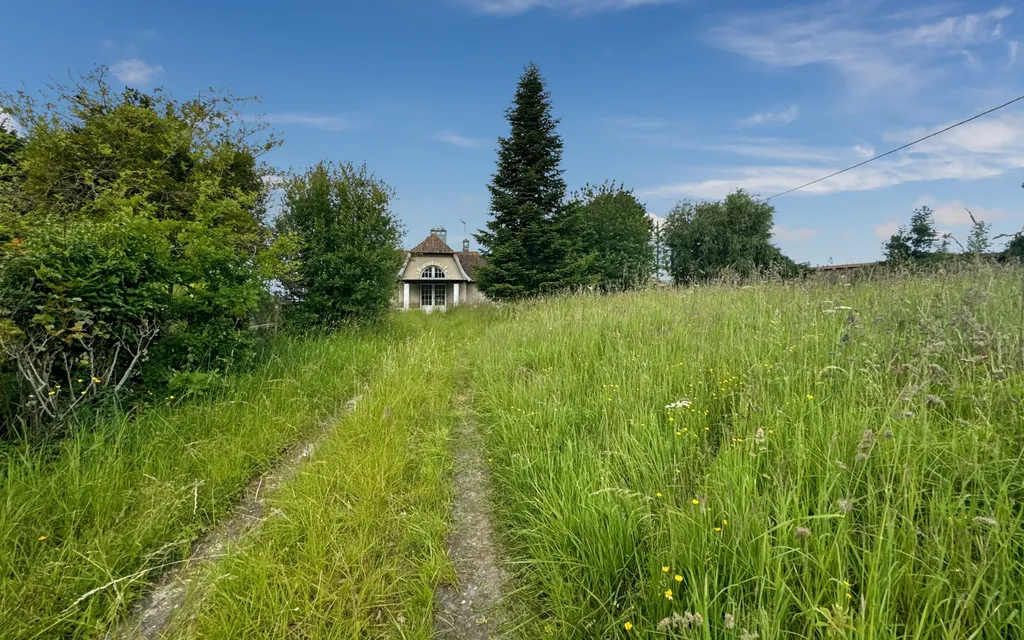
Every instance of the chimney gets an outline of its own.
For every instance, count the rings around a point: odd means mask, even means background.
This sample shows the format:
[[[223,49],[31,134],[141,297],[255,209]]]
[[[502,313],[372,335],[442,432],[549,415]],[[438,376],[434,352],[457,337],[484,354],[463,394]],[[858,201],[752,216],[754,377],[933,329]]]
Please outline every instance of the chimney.
[[[447,243],[446,236],[446,229],[442,227],[431,229],[431,234],[437,235],[443,242]]]
[[[464,238],[463,243],[463,252],[465,253],[469,253],[470,249],[470,241],[467,236],[467,238]]]

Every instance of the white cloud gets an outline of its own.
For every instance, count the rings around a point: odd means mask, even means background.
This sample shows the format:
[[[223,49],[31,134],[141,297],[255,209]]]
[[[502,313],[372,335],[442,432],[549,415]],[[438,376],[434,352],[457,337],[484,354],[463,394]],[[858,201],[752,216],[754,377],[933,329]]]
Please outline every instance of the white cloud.
[[[986,41],[991,38],[996,38],[1000,36],[1002,31],[999,21],[1012,14],[1012,10],[1005,8],[1001,8],[982,14],[970,14],[946,17],[940,21],[920,26],[913,30],[909,39],[912,43],[933,46],[959,46]]]
[[[853,147],[853,151],[862,158],[867,159],[875,156],[876,152],[873,146],[866,144],[858,144]]]
[[[9,114],[1,110],[0,111],[0,126],[8,131],[12,130],[20,135],[24,135],[24,130],[16,120]]]
[[[780,240],[790,242],[796,242],[803,241],[818,235],[819,230],[810,228],[803,228],[791,229],[783,225],[776,224],[773,228],[772,233],[774,237]]]
[[[674,3],[678,0],[456,0],[461,4],[475,11],[482,13],[503,16],[509,16],[521,14],[536,8],[543,8],[574,13],[581,13],[629,9],[642,6]]]
[[[998,42],[1004,35],[994,28],[1010,13],[1002,9],[983,13],[952,15],[936,15],[940,8],[928,7],[885,15],[873,10],[877,3],[855,3],[838,0],[812,8],[786,9],[739,15],[709,32],[710,41],[716,46],[773,67],[797,67],[820,65],[831,67],[843,76],[849,89],[857,98],[883,93],[888,97],[898,99],[947,76],[946,62],[950,57],[960,55],[968,47],[978,47]]]
[[[766,137],[742,136],[727,138],[720,142],[708,143],[694,141],[692,137],[671,132],[621,133],[621,138],[644,143],[653,147],[707,151],[729,154],[751,158],[774,160],[839,161],[848,155],[848,150],[822,146],[811,146],[795,143],[780,137]]]
[[[349,117],[342,115],[323,115],[292,113],[273,113],[263,115],[261,119],[266,122],[281,125],[292,124],[334,131],[345,131],[354,129],[355,125]]]
[[[488,139],[467,137],[460,134],[450,129],[446,129],[435,133],[434,138],[435,140],[463,148],[470,148],[477,149],[490,147],[491,143]]]
[[[117,79],[123,83],[145,85],[149,84],[154,77],[163,71],[162,67],[158,65],[150,65],[139,59],[126,59],[116,61],[109,69]]]
[[[1000,209],[994,209],[977,206],[968,206],[959,200],[948,202],[940,202],[929,196],[923,196],[916,201],[913,206],[915,209],[922,206],[927,206],[933,210],[935,221],[940,224],[956,227],[967,227],[972,224],[968,208],[973,215],[975,219],[980,221],[991,222],[1003,219],[1009,215],[1007,211]]]
[[[1019,46],[1019,41],[1010,41],[1008,44],[1008,62],[1006,68],[1009,69],[1015,65],[1017,61]]]
[[[271,188],[275,188],[281,186],[285,181],[285,177],[280,175],[272,174],[269,174],[262,176],[261,181],[266,185]]]
[[[795,120],[799,114],[799,106],[794,104],[784,110],[776,112],[771,112],[757,113],[739,120],[739,126],[745,126],[767,124],[776,124],[784,126]]]
[[[665,223],[666,217],[651,212],[647,212],[647,216],[651,219],[653,223],[659,227]]]
[[[874,229],[875,235],[879,238],[887,240],[899,230],[901,223],[897,221],[891,221],[878,225]]]
[[[803,195],[870,190],[910,182],[938,180],[975,180],[995,177],[1024,168],[1024,115],[1006,114],[972,122],[909,149],[807,187],[796,193]],[[766,196],[791,189],[853,164],[861,156],[849,155],[838,161],[784,165],[780,164],[732,167],[719,170],[720,176],[694,182],[671,183],[641,190],[639,194],[654,197],[681,197],[719,198],[738,187]],[[896,144],[910,141],[946,126],[941,124],[926,128],[884,134],[883,139]]]

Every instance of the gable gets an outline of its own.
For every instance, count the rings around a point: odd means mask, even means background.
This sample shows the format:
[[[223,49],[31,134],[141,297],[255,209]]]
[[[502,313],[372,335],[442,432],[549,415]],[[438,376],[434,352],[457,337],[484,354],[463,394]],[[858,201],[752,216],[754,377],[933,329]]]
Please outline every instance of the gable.
[[[401,274],[398,279],[408,281],[433,280],[421,277],[422,271],[429,266],[439,267],[444,273],[444,280],[451,280],[465,281],[469,279],[459,265],[453,251],[451,255],[436,254],[432,255],[418,255],[414,253],[410,255]]]

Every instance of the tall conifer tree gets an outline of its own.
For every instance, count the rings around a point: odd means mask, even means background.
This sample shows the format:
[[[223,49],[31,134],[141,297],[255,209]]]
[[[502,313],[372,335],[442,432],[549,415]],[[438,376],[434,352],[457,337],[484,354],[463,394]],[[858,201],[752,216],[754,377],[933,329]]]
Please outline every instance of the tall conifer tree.
[[[482,293],[493,299],[504,300],[563,290],[582,284],[585,278],[586,266],[572,234],[561,232],[567,219],[565,198],[566,187],[560,166],[563,144],[555,129],[559,121],[551,115],[550,96],[537,66],[531,62],[526,68],[519,82],[512,105],[506,112],[511,131],[507,138],[499,138],[497,169],[490,185],[492,218],[476,237],[483,247],[488,262],[479,270],[478,280]]]

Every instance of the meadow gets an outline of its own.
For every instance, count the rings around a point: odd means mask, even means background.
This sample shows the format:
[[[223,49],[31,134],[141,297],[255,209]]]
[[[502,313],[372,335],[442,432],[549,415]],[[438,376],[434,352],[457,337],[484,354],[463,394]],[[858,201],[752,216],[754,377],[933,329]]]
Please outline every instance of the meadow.
[[[520,309],[516,321],[492,326],[474,354],[476,412],[486,428],[502,530],[525,609],[521,637],[883,638],[1024,638],[1024,532],[1022,522],[1024,432],[1021,273],[979,267],[965,272],[847,282],[708,287],[551,302]]]
[[[433,638],[434,591],[457,578],[443,543],[451,522],[454,426],[471,418],[483,436],[502,551],[513,582],[506,597],[509,638],[1024,638],[1024,406],[1024,302],[1020,269],[976,265],[948,273],[882,275],[864,280],[728,283],[601,296],[583,295],[424,316],[404,313],[384,329],[281,344],[265,368],[238,377],[218,396],[100,420],[44,452],[9,445],[0,482],[0,625],[4,637],[99,637],[123,618],[159,570],[183,557],[191,540],[222,517],[249,480],[326,423],[332,425],[310,462],[268,497],[270,518],[208,567],[165,637]],[[351,415],[340,416],[343,404],[356,393],[361,397]]]

